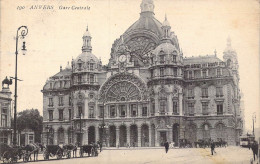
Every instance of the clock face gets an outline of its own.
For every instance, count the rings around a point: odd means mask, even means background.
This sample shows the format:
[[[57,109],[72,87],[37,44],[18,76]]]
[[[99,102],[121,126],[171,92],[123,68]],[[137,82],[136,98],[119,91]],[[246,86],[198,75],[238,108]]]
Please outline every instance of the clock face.
[[[120,55],[119,58],[119,62],[125,62],[126,60],[126,55]]]

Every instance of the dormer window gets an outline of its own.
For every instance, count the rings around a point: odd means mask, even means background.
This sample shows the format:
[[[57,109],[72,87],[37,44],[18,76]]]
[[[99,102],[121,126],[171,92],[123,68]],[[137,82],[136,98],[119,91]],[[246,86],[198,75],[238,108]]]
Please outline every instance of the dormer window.
[[[160,63],[163,64],[165,60],[164,57],[164,55],[160,55]]]
[[[90,63],[90,71],[93,71],[94,69],[94,63]]]
[[[78,63],[78,69],[81,70],[82,68],[82,63]]]
[[[177,62],[176,57],[176,55],[173,55],[173,63],[176,63]]]

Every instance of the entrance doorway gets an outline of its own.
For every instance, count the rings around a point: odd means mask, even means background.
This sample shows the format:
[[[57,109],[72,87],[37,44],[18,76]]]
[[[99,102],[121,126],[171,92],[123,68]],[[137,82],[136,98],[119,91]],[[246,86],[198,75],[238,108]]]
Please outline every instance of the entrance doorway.
[[[160,132],[160,145],[163,146],[165,145],[163,144],[167,141],[166,132]]]

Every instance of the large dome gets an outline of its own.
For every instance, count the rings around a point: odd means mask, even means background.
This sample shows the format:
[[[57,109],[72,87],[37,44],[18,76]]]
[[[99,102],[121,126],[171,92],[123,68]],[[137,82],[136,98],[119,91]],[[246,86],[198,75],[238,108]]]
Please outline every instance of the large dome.
[[[174,45],[170,43],[166,42],[165,43],[161,43],[153,52],[153,54],[158,55],[160,55],[162,53],[168,55],[173,53],[174,52],[178,52],[178,51]]]
[[[75,61],[77,62],[81,60],[82,62],[86,63],[91,61],[92,62],[98,63],[99,61],[99,60],[95,55],[90,52],[82,52],[76,59]]]
[[[163,35],[163,32],[161,28],[162,27],[162,23],[160,22],[155,18],[153,13],[149,12],[142,12],[140,15],[140,16],[139,20],[138,20],[127,29],[125,33],[130,33],[136,31],[146,30],[150,31],[154,33],[159,37]]]

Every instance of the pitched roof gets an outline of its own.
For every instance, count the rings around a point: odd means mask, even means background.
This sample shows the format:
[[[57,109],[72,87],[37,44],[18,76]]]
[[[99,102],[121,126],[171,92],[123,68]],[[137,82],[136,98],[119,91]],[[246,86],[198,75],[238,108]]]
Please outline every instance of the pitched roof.
[[[214,55],[207,55],[207,56],[191,57],[185,58],[183,59],[184,65],[191,64],[197,64],[208,63],[221,62],[223,61],[216,56]]]

